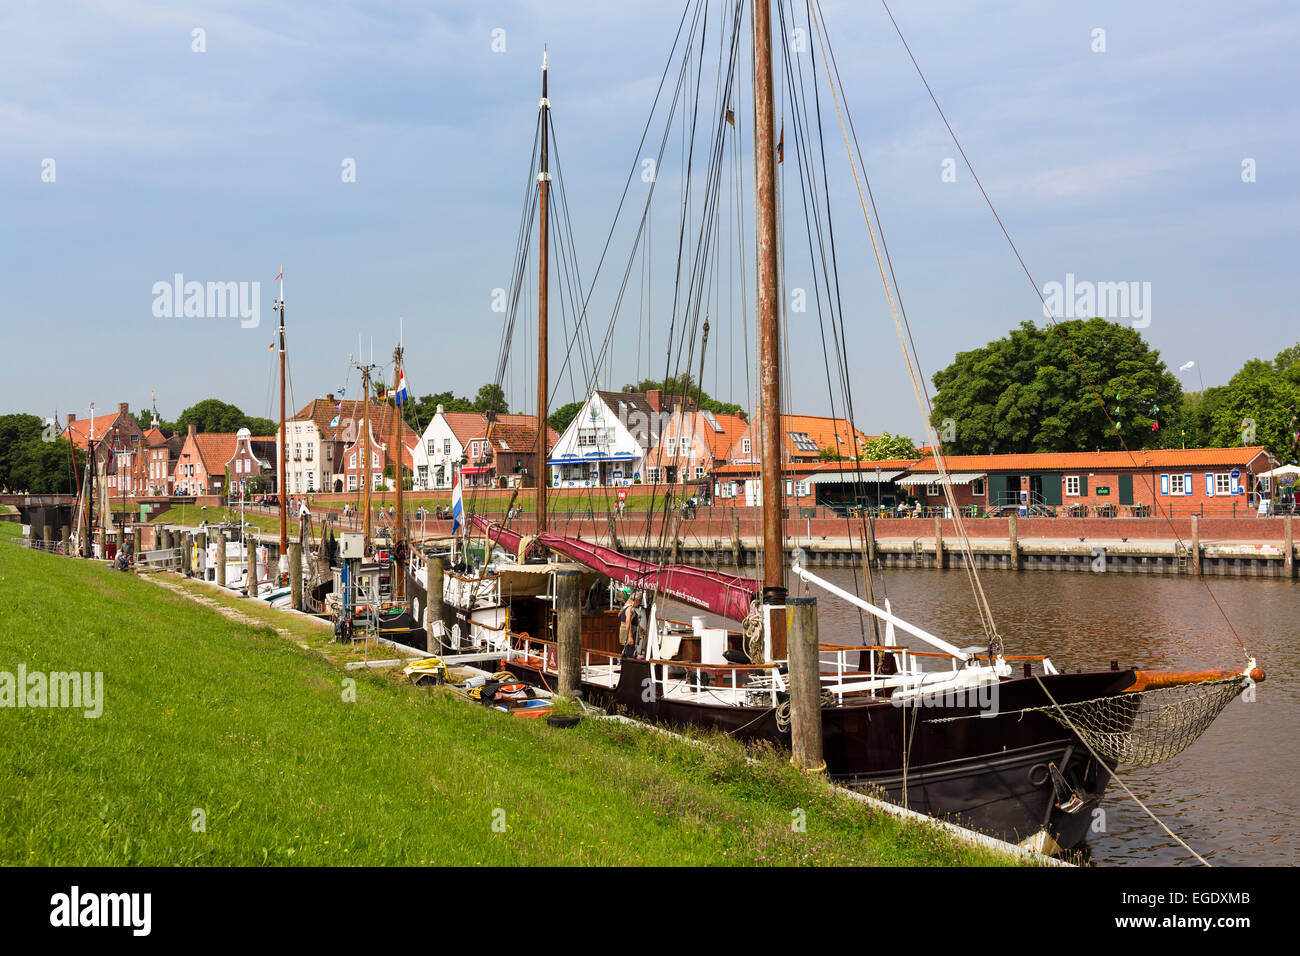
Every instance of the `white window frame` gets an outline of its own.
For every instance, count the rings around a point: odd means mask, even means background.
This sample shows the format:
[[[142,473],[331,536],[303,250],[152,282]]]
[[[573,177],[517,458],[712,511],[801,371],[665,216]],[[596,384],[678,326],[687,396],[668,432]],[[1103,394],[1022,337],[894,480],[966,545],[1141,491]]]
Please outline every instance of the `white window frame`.
[[[1081,492],[1081,476],[1077,475],[1068,475],[1064,477],[1065,489],[1065,495],[1075,497],[1080,496]]]
[[[1169,493],[1172,495],[1185,495],[1187,492],[1184,473],[1171,473],[1169,477],[1170,481]]]
[[[750,438],[744,438],[742,441],[742,454],[749,455],[752,453],[752,442]]]

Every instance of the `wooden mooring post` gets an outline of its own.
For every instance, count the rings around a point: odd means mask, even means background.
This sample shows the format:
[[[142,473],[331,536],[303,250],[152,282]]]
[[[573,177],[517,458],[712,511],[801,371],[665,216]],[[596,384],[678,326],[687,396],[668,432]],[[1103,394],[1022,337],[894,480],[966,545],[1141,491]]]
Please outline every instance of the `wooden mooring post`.
[[[557,695],[572,697],[579,688],[581,675],[581,572],[575,569],[556,571],[557,635],[558,672]]]
[[[675,512],[671,524],[671,531],[672,539],[671,541],[670,562],[674,564],[679,562],[680,540],[679,536],[681,517],[681,512]]]
[[[934,520],[935,528],[935,567],[939,569],[945,568],[945,558],[942,525],[942,520],[941,516],[936,515]]]
[[[255,543],[246,534],[242,536],[246,557],[247,575],[246,588],[249,597],[255,597],[258,592],[257,557],[257,552]]]
[[[227,541],[225,533],[219,531],[216,543],[216,582],[220,587],[225,587],[226,583],[226,545]]]
[[[1284,575],[1289,579],[1294,578],[1295,574],[1293,525],[1293,515],[1286,515],[1284,521]]]
[[[876,541],[874,529],[875,516],[869,514],[866,521],[866,551],[868,567],[874,567],[876,562]]]
[[[303,594],[303,581],[302,544],[297,541],[289,542],[288,554],[289,558],[288,565],[291,596],[291,607],[295,610],[302,611],[304,607]]]
[[[1199,515],[1193,514],[1191,517],[1191,571],[1193,575],[1200,575],[1201,571],[1201,552],[1199,528]]]
[[[787,609],[792,763],[804,771],[820,772],[825,769],[822,729],[819,642],[816,597],[789,597],[787,601]]]
[[[731,518],[732,538],[732,550],[733,564],[738,568],[743,566],[743,552],[740,531],[740,517],[733,513]]]
[[[1012,570],[1019,570],[1020,566],[1020,551],[1018,537],[1018,516],[1013,514],[1009,518],[1009,525],[1010,566]]]
[[[432,654],[440,650],[433,642],[441,630],[434,625],[440,623],[446,627],[445,606],[445,562],[443,557],[437,556],[429,559],[426,569],[426,615],[425,625],[428,643],[427,648]]]

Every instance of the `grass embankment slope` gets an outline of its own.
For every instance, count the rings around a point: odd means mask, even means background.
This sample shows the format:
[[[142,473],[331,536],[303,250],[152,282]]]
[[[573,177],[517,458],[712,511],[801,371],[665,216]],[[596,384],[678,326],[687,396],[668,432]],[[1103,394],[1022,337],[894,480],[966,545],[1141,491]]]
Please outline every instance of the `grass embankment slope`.
[[[0,671],[103,671],[103,714],[95,720],[74,709],[0,709],[0,863],[37,865],[412,864],[992,864],[1005,858],[955,845],[937,828],[899,823],[836,795],[821,782],[804,778],[776,753],[749,764],[738,746],[695,747],[628,724],[590,719],[565,732],[465,703],[448,691],[415,688],[384,672],[348,672],[318,650],[330,636],[299,617],[287,634],[233,620],[146,580],[86,562],[28,551],[0,541]],[[806,833],[791,827],[795,807],[806,812]],[[345,700],[346,678],[356,678],[355,702]],[[195,832],[195,809],[206,814],[206,831]],[[187,582],[190,590],[210,595],[214,589]],[[253,603],[227,600],[241,611]]]

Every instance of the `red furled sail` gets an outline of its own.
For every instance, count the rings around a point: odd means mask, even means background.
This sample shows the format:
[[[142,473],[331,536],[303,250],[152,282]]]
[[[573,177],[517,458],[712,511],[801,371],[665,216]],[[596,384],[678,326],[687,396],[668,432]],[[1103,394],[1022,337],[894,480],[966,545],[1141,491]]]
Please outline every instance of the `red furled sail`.
[[[645,560],[630,557],[616,550],[578,539],[543,531],[535,540],[548,548],[630,587],[658,593],[734,621],[743,621],[760,590],[759,582],[751,578],[680,565],[661,566]],[[516,552],[523,538],[522,534],[501,527],[480,516],[473,516],[473,524],[487,534],[488,539]]]

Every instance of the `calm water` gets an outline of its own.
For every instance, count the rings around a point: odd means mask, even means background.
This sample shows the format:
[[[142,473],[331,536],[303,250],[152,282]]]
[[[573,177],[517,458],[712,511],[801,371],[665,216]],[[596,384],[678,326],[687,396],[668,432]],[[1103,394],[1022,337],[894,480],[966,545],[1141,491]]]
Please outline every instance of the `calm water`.
[[[1267,675],[1254,703],[1234,700],[1201,738],[1179,756],[1153,768],[1120,772],[1125,783],[1178,835],[1214,865],[1295,865],[1300,844],[1300,689],[1300,582],[1206,578],[1208,586],[1191,578],[1034,572],[987,572],[980,576],[1009,654],[1047,653],[1059,669],[1105,669],[1113,659],[1122,666],[1180,669],[1244,667],[1243,654],[1214,598]],[[898,570],[885,573],[884,585],[895,613],[961,647],[984,642],[965,571]],[[1196,864],[1113,782],[1104,801],[1107,830],[1089,840],[1093,861],[1099,865],[1161,865]],[[818,597],[823,642],[854,643],[859,635],[858,611],[828,594],[811,592]],[[852,571],[827,569],[822,576],[853,591]]]

